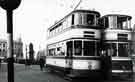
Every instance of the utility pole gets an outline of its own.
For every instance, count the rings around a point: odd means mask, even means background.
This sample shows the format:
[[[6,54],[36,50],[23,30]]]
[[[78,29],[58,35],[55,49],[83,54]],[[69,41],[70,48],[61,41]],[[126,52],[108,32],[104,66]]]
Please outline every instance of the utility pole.
[[[14,65],[13,50],[13,21],[12,23],[13,17],[13,10],[17,8],[20,4],[21,0],[0,0],[0,5],[2,8],[6,10],[7,18],[7,37],[8,35],[7,39],[8,37],[7,44],[7,62],[8,64],[7,63],[8,71],[8,82],[14,82]]]
[[[26,61],[28,59],[27,54],[27,44],[26,47]]]
[[[82,1],[82,0],[79,1],[79,2],[74,9],[75,10],[76,10],[78,6],[79,6]]]

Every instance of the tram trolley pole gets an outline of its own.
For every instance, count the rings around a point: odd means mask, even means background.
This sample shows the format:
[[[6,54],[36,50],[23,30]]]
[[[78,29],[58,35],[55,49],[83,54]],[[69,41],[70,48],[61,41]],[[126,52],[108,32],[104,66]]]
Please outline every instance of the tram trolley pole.
[[[17,8],[20,4],[21,0],[0,0],[0,5],[5,11],[6,9],[7,17],[7,39],[8,37],[7,42],[7,61],[8,65],[7,63],[8,75],[8,82],[14,82],[14,65],[13,50],[13,21],[12,23],[13,19],[13,10]]]

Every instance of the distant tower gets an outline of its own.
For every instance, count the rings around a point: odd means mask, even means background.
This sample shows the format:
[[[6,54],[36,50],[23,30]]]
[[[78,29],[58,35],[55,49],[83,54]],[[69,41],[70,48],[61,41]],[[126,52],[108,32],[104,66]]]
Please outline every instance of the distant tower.
[[[31,42],[29,45],[29,56],[30,60],[34,60],[34,53],[33,44]]]

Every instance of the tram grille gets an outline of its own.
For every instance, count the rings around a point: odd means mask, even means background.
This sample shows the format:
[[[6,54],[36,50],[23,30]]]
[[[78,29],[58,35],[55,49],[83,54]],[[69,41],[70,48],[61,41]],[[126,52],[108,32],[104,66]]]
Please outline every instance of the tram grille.
[[[95,32],[91,31],[84,31],[84,37],[93,38],[95,37]]]
[[[118,35],[118,40],[128,40],[128,34],[118,34],[117,37]]]

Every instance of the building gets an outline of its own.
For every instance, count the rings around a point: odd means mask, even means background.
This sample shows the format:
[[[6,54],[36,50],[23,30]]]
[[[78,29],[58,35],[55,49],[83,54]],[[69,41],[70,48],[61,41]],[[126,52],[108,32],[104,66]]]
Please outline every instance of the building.
[[[13,43],[13,56],[18,59],[23,58],[23,43],[20,37],[18,40],[14,40]],[[7,56],[7,40],[3,39],[0,39],[0,58],[6,58]]]

